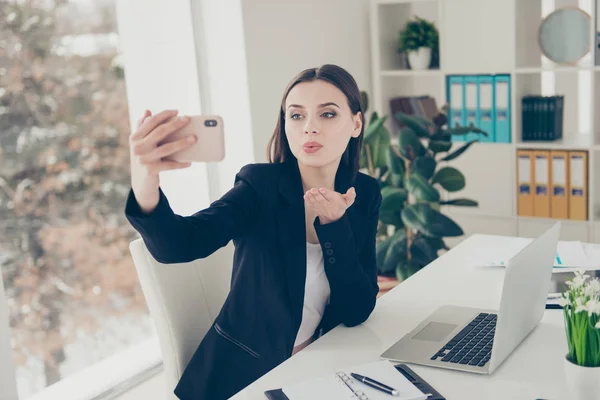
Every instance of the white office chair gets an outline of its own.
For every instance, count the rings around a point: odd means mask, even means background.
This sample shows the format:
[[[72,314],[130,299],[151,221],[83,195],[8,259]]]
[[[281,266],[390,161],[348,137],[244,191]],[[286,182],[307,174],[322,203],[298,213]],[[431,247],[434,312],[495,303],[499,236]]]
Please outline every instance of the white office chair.
[[[233,246],[232,242],[209,257],[186,263],[172,264],[163,264],[155,260],[146,248],[144,241],[140,238],[131,242],[129,247],[137,270],[141,286],[157,331],[163,362],[168,399],[176,399],[173,391],[188,363],[218,314],[229,292],[233,258]]]
[[[11,346],[11,339],[9,322],[7,298],[5,293],[2,274],[0,270],[0,372],[0,400],[15,400],[18,398],[16,381],[14,370],[13,358]]]

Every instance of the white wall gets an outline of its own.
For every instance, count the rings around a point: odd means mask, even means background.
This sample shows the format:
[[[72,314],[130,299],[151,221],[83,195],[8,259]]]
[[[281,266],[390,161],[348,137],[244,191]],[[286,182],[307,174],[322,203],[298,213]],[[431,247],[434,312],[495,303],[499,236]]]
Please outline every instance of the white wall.
[[[337,64],[348,70],[355,78],[361,90],[370,91],[370,69],[368,0],[242,0],[243,18],[246,48],[246,53],[254,145],[255,161],[260,162],[266,161],[266,146],[276,124],[282,95],[287,84],[301,70],[327,63]]]

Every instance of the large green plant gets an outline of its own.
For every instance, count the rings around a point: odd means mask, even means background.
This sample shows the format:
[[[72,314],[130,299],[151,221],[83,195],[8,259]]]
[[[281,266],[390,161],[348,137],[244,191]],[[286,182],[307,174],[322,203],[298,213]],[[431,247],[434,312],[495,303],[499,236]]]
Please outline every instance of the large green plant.
[[[405,125],[393,140],[384,123],[388,117],[372,112],[365,130],[364,143],[361,158],[361,170],[365,170],[379,182],[383,199],[380,210],[380,222],[378,230],[377,259],[379,276],[396,276],[400,280],[408,277],[438,257],[439,250],[448,249],[444,241],[445,237],[461,236],[464,232],[454,221],[440,212],[440,206],[477,206],[478,202],[465,198],[442,200],[439,189],[452,193],[459,191],[465,187],[465,177],[460,171],[446,164],[463,154],[477,139],[462,143],[454,148],[457,143],[451,141],[452,135],[463,135],[471,132],[488,136],[485,132],[472,126],[451,128],[446,128],[447,116],[440,112],[433,121],[399,112],[394,117]],[[364,113],[368,108],[368,95],[361,91]]]

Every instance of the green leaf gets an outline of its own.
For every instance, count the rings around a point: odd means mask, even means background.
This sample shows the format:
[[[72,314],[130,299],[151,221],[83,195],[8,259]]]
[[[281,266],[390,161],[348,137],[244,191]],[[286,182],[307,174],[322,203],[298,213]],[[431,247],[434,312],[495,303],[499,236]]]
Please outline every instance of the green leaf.
[[[380,207],[380,213],[379,218],[383,223],[393,225],[397,227],[403,227],[404,225],[401,216],[401,211],[408,195],[406,190],[390,186],[387,186],[381,190],[382,196],[382,203]]]
[[[403,159],[396,154],[390,145],[387,150],[387,165],[389,169],[395,174],[400,175],[404,175],[405,171],[405,163]]]
[[[412,241],[410,250],[411,254],[411,258],[414,263],[422,267],[427,265],[437,258],[437,252],[431,247],[429,243],[423,236],[418,236]]]
[[[460,127],[450,128],[445,131],[447,133],[451,135],[464,135],[469,133],[473,133],[480,134],[488,137],[488,133],[474,126],[462,126]]]
[[[404,174],[401,175],[399,174],[390,173],[386,179],[386,183],[391,186],[399,188],[403,188],[404,184]]]
[[[404,224],[402,220],[401,214],[402,208],[392,211],[380,212],[379,220],[385,224],[392,225],[398,228],[404,228]]]
[[[406,114],[402,112],[398,112],[394,114],[395,118],[404,124],[408,128],[412,130],[416,136],[421,137],[429,137],[431,133],[430,132],[427,126],[418,121],[411,115]]]
[[[419,139],[411,128],[405,126],[400,132],[398,140],[399,144],[399,150],[402,155],[406,158],[411,161],[415,159],[419,155],[423,153],[422,145]]]
[[[459,148],[455,151],[447,155],[440,160],[441,161],[448,161],[452,160],[456,158],[466,151],[473,143],[478,142],[477,138],[474,140],[470,141],[465,144]]]
[[[451,135],[446,133],[443,131],[438,131],[440,132],[436,133],[430,137],[430,140],[446,142],[450,142],[451,140]]]
[[[406,206],[402,211],[401,217],[405,225],[420,232],[429,237],[450,237],[463,235],[463,231],[454,221],[437,211],[432,209],[428,203],[417,203]]]
[[[406,234],[404,230],[398,230],[390,239],[390,244],[386,252],[383,263],[382,268],[385,272],[389,272],[394,271],[398,264],[406,260],[406,246],[407,248]]]
[[[385,132],[381,129],[388,116],[384,116],[379,118],[375,112],[372,114],[372,119],[368,126],[366,131],[364,135],[363,141],[370,144],[376,135],[381,135]]]
[[[428,180],[433,176],[436,166],[437,162],[433,157],[425,156],[418,156],[412,163],[411,167],[411,171],[417,172],[421,175]]]
[[[440,141],[434,140],[430,140],[429,143],[428,148],[434,153],[447,152],[452,146],[452,142]]]
[[[437,153],[446,152],[450,150],[453,144],[452,142],[448,141],[444,141],[430,140],[429,143],[428,147],[433,153]]]
[[[392,241],[393,237],[390,237],[383,241],[377,244],[376,249],[376,256],[378,271],[378,273],[384,275],[393,271],[386,271],[384,267],[384,263],[386,254]]]
[[[476,207],[478,206],[478,202],[474,200],[462,198],[458,198],[460,199],[455,199],[446,201],[442,201],[441,200],[440,205],[450,205],[459,206]]]
[[[373,168],[382,168],[386,166],[386,153],[390,143],[390,137],[387,128],[378,122],[382,120],[377,120],[377,122],[373,123],[373,126],[378,126],[377,130],[371,133],[369,137],[368,143],[365,143],[365,148],[369,148],[371,153]]]
[[[451,167],[443,167],[436,172],[432,179],[432,184],[439,183],[446,191],[452,192],[459,191],[465,187],[465,177],[460,171],[455,168]]]
[[[444,249],[448,249],[448,248],[443,239],[438,237],[429,237],[423,236],[422,238],[429,243],[430,247],[437,253],[439,250]]]
[[[436,202],[439,201],[440,197],[439,193],[423,176],[416,172],[410,174],[410,176],[406,184],[407,189],[413,194],[418,201]]]
[[[399,281],[403,281],[407,279],[414,274],[419,271],[420,267],[411,261],[403,261],[397,265],[396,270],[396,277]]]
[[[389,186],[381,189],[382,198],[382,202],[380,208],[380,212],[386,212],[399,210],[403,207],[408,195],[406,190],[393,187]]]

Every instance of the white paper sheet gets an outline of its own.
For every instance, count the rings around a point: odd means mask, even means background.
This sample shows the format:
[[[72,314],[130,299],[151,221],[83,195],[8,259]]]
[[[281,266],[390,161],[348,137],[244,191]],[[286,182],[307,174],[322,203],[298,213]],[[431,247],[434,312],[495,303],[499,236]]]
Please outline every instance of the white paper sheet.
[[[581,241],[558,241],[557,254],[554,261],[554,268],[558,268],[562,270],[564,268],[570,268],[574,269],[581,268],[587,269],[594,268],[595,264],[600,264],[600,260],[592,260],[588,255]],[[499,267],[505,267],[509,259],[489,259],[482,262],[484,266]],[[523,239],[522,241],[516,242],[514,252],[515,254],[528,244],[531,240],[527,239]]]
[[[354,390],[359,390],[368,396],[369,400],[426,400],[427,396],[424,394],[398,371],[393,366],[390,362],[385,360],[340,369],[349,376],[351,372],[366,376],[399,390],[399,396],[394,397],[365,385],[353,379],[350,384]],[[282,388],[283,391],[290,400],[310,400],[319,399],[338,400],[336,399],[345,400],[351,398],[352,393],[349,388],[339,380],[334,371],[331,374],[313,379],[296,383]]]

